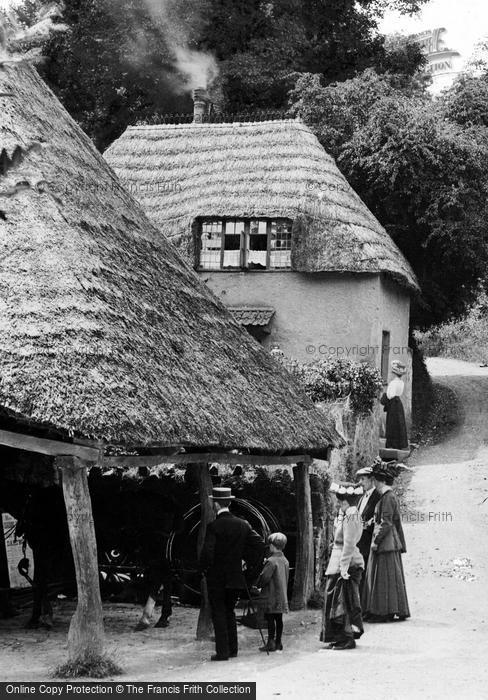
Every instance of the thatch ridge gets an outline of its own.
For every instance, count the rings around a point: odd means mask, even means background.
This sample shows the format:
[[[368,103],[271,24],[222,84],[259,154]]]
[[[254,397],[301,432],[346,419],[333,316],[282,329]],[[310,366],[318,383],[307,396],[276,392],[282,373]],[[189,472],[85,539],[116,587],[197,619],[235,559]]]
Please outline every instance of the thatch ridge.
[[[298,119],[272,121],[207,124],[147,125],[131,127],[106,150],[105,157],[123,182],[141,203],[151,220],[192,259],[191,223],[202,216],[255,217],[286,217],[295,220],[292,268],[298,271],[374,272],[387,274],[411,290],[418,290],[418,284],[410,266],[394,242],[349,184],[308,127]],[[339,229],[349,255],[341,255],[337,233]]]
[[[230,314],[150,223],[135,200],[124,190],[110,168],[30,65],[4,63],[0,68],[0,149],[12,156],[18,146],[22,156],[7,164],[0,174],[0,306],[0,408],[35,426],[45,426],[66,435],[133,447],[180,444],[192,449],[236,449],[265,453],[323,453],[328,445],[341,443],[330,419],[318,411],[291,377],[231,318]]]

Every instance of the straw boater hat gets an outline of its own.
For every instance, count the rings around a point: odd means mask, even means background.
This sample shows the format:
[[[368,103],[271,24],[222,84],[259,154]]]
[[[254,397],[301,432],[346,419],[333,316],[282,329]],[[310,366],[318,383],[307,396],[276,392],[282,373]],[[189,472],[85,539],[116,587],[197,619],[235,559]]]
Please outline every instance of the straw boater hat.
[[[231,493],[231,488],[227,487],[215,487],[212,489],[212,493],[210,497],[214,500],[227,500],[236,498]]]
[[[401,362],[397,360],[394,360],[391,364],[391,369],[393,373],[400,377],[406,373],[406,366]]]

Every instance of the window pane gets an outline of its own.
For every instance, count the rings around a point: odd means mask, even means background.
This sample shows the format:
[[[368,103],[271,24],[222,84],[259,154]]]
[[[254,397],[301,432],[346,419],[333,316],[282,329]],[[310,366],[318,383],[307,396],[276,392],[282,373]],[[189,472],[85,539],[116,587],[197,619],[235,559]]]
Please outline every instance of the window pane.
[[[271,221],[270,267],[275,268],[287,268],[291,267],[291,232],[292,226],[290,221],[282,220]]]
[[[244,222],[242,221],[230,220],[225,222],[224,251],[223,267],[240,267],[241,263],[241,245],[244,238]]]
[[[214,220],[212,221],[206,221],[202,222],[201,246],[200,259],[200,267],[204,269],[220,269],[222,238],[222,220]]]
[[[249,267],[256,268],[266,268],[267,256],[267,222],[262,220],[252,220],[250,224],[249,249],[247,258]]]

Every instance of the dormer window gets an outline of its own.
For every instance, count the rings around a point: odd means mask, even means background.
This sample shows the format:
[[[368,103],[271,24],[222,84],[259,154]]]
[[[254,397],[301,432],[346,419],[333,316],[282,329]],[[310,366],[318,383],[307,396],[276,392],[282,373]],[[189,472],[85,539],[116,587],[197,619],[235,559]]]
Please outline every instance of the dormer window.
[[[201,219],[200,224],[200,248],[199,269],[212,270],[230,270],[247,269],[251,270],[282,269],[289,269],[291,265],[291,240],[292,222],[288,219],[229,219]]]

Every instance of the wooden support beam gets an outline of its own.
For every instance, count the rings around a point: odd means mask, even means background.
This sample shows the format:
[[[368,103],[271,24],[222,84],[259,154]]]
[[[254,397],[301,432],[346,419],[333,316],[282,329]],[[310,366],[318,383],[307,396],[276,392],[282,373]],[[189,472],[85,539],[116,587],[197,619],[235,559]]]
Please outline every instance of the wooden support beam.
[[[54,456],[73,456],[88,461],[97,461],[100,453],[99,450],[92,447],[31,436],[19,433],[4,430],[0,430],[0,445],[3,445],[14,448]]]
[[[180,453],[170,455],[166,454],[141,456],[137,455],[105,456],[103,462],[104,466],[113,467],[119,466],[124,467],[154,466],[167,463],[171,464],[212,463],[248,465],[294,465],[298,462],[305,464],[310,464],[312,460],[308,455],[283,456],[249,455],[230,453]]]
[[[312,460],[308,455],[281,456],[277,455],[256,455],[229,453],[224,452],[180,453],[181,446],[153,448],[151,455],[116,455],[103,457],[103,465],[109,467],[126,467],[155,466],[161,464],[218,463],[222,464],[259,465],[287,465],[299,463],[310,464]],[[103,452],[103,443],[80,439],[73,443],[36,437],[19,433],[4,430],[0,430],[0,444],[17,449],[29,451],[52,456],[72,456],[88,462],[98,462]]]
[[[61,468],[63,491],[77,583],[77,607],[71,621],[68,636],[69,659],[95,659],[103,654],[104,641],[103,617],[99,581],[97,551],[92,511],[87,476],[87,464],[75,457],[67,458],[57,458],[54,463]]]
[[[309,478],[309,465],[299,463],[293,468],[296,494],[297,516],[297,533],[295,574],[292,599],[290,606],[292,610],[300,610],[306,608],[310,596],[314,587],[314,552],[311,492]]]
[[[173,456],[165,455],[145,455],[147,456],[134,455],[107,456],[103,458],[103,467],[120,467],[124,468],[135,467],[151,467],[166,463],[174,463],[173,461],[175,457],[179,457],[179,455],[175,454]]]
[[[199,485],[199,491],[201,512],[200,525],[197,540],[197,557],[200,558],[205,539],[207,526],[211,521],[215,519],[215,515],[210,497],[212,490],[212,482],[208,467],[208,464],[191,464],[187,467],[194,471],[196,477]],[[201,640],[210,639],[213,633],[213,627],[207,589],[206,580],[202,577],[201,588],[202,597],[200,610],[197,624],[196,639]]]

